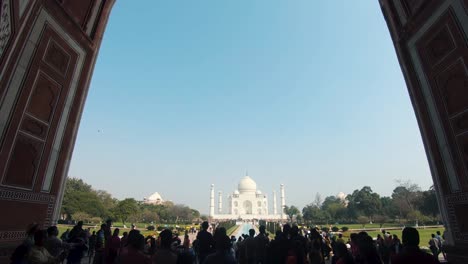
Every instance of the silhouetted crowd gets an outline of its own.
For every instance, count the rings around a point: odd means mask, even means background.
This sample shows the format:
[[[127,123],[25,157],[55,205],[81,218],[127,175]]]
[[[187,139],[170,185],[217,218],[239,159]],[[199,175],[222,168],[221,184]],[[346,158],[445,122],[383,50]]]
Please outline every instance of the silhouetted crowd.
[[[321,231],[317,228],[301,229],[295,225],[285,224],[281,230],[277,230],[274,238],[270,239],[264,225],[260,226],[258,235],[253,228],[238,238],[228,237],[225,227],[214,228],[214,233],[208,232],[211,228],[208,222],[203,222],[195,240],[191,243],[187,231],[182,242],[177,234],[167,229],[163,230],[157,238],[152,236],[144,237],[133,225],[131,230],[120,235],[119,227],[111,230],[112,222],[108,221],[91,234],[89,229],[83,229],[83,223],[79,222],[72,229],[64,232],[59,239],[56,225],[44,230],[39,229],[37,224],[30,225],[27,230],[27,237],[23,243],[17,247],[11,258],[11,263],[17,264],[30,263],[35,264],[58,263],[129,264],[133,263],[156,264],[216,264],[220,263],[233,264],[322,264],[326,263],[337,264],[400,264],[409,263],[414,264],[423,263],[428,264],[439,263],[437,256],[441,253],[445,255],[442,249],[442,239],[439,232],[430,239],[429,244],[432,255],[419,249],[419,234],[416,228],[408,227],[404,228],[401,242],[398,237],[383,230],[375,240],[365,232],[352,233],[346,242],[342,235]]]

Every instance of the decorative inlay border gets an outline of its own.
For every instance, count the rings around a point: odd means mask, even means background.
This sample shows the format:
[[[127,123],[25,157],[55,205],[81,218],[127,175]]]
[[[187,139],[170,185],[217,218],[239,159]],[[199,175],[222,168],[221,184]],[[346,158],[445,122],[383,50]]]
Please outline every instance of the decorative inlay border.
[[[460,229],[459,224],[456,220],[457,218],[455,210],[456,205],[461,205],[461,204],[465,205],[468,204],[468,193],[457,193],[455,194],[450,194],[446,196],[446,198],[447,210],[450,217],[449,218],[451,221],[451,225],[453,232],[454,237],[456,240],[463,241],[468,241],[468,233],[462,233]]]
[[[0,18],[0,58],[1,58],[10,40],[10,38],[12,34],[12,26],[11,11],[11,7],[10,0],[0,0],[0,6],[1,4],[0,11],[1,9]]]
[[[26,232],[24,231],[0,231],[0,241],[12,241],[23,240],[25,237],[26,239]]]
[[[15,190],[11,190],[3,188],[0,188],[0,200],[18,201],[22,201],[34,203],[48,204],[51,203],[51,200],[55,201],[55,197],[47,194],[40,193],[36,193],[25,191]]]

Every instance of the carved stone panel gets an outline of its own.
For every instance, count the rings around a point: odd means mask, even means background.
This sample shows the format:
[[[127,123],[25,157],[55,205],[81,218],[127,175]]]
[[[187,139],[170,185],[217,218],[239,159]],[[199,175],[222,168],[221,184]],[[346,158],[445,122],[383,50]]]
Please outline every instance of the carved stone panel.
[[[468,69],[467,65],[468,57],[468,51],[467,42],[457,17],[452,8],[448,8],[428,30],[424,34],[417,43],[417,49],[422,60],[426,76],[430,84],[432,91],[432,95],[437,106],[438,113],[446,134],[447,140],[453,148],[450,149],[454,162],[457,173],[458,180],[464,190],[468,190],[468,157],[464,152],[465,147],[457,136],[467,130],[468,98]]]
[[[18,134],[12,151],[11,158],[8,163],[3,183],[10,186],[15,186],[27,189],[32,189],[39,165],[41,154],[43,147],[43,142],[23,134]]]
[[[42,72],[40,72],[38,77],[27,108],[28,113],[37,118],[47,123],[50,123],[59,98],[61,89],[61,85],[60,85]]]
[[[436,78],[437,85],[446,107],[449,116],[460,113],[465,110],[468,110],[468,89],[468,70],[466,69],[466,65],[463,59],[459,59],[452,65],[444,71],[439,74]]]
[[[44,61],[57,71],[64,76],[67,72],[70,61],[70,55],[65,52],[55,41],[51,40],[48,45],[47,50],[45,54]]]

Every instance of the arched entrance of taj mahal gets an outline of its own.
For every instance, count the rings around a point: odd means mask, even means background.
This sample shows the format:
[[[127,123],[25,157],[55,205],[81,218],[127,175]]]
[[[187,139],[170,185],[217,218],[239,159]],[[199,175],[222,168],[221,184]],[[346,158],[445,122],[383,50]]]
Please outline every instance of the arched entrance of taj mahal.
[[[0,263],[7,262],[12,250],[25,236],[24,227],[33,220],[45,227],[54,224],[58,217],[66,177],[80,119],[97,55],[114,0],[0,0],[0,208],[3,213],[0,219]],[[468,263],[468,173],[468,0],[380,0],[382,11],[388,26],[408,89],[420,129],[438,198],[438,202],[447,230],[447,252],[450,263]],[[245,209],[253,206],[245,204]]]

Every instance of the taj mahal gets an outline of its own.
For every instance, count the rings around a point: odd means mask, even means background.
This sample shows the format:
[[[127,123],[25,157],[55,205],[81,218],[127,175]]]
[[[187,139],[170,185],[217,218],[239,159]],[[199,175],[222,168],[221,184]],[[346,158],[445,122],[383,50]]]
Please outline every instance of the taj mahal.
[[[211,185],[210,202],[210,211],[209,215],[211,219],[218,220],[226,220],[230,219],[241,220],[251,220],[255,219],[260,220],[286,220],[287,217],[283,210],[285,206],[285,198],[284,185],[280,184],[280,200],[281,204],[279,212],[277,206],[276,192],[274,190],[273,193],[272,210],[270,210],[267,195],[258,190],[256,182],[250,177],[247,175],[240,179],[237,189],[227,196],[228,200],[228,213],[223,213],[223,199],[221,190],[218,193],[218,209],[216,214],[215,211],[215,193],[214,184]]]

